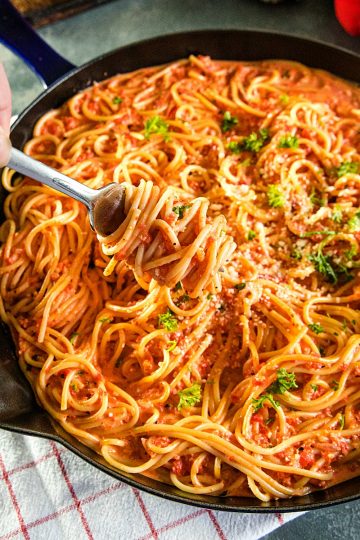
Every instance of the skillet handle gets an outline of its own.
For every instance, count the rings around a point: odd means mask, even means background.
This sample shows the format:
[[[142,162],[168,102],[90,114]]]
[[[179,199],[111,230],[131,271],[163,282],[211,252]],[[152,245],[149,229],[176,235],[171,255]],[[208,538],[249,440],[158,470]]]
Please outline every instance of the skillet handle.
[[[72,70],[75,66],[69,62],[52,49],[32,28],[13,6],[9,0],[1,0],[0,4],[0,41],[20,56],[37,75],[41,80],[45,88],[50,85],[63,75]]]

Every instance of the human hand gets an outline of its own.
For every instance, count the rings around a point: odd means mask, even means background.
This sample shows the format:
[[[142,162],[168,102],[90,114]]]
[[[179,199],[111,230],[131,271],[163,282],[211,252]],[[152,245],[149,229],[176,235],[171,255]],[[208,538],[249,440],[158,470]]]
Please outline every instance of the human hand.
[[[0,167],[4,166],[8,163],[11,144],[9,138],[11,111],[11,91],[5,71],[2,65],[0,63]]]

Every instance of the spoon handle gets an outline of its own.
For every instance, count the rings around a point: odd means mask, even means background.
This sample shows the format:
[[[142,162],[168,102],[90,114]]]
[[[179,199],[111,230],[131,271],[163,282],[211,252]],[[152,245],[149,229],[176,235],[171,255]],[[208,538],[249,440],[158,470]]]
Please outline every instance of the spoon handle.
[[[12,147],[9,161],[7,165],[10,168],[15,170],[20,173],[40,182],[62,193],[71,197],[84,204],[90,210],[93,203],[98,195],[97,190],[92,189],[81,183],[57,171],[38,161],[33,159],[17,149]]]

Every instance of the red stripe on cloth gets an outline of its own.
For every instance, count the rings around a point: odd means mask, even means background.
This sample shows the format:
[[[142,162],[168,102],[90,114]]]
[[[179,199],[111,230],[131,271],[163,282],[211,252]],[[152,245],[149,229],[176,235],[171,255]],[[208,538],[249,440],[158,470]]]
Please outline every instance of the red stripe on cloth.
[[[222,540],[226,540],[226,537],[222,529],[221,528],[219,523],[214,514],[211,510],[206,510],[207,514],[208,512],[209,517],[213,524],[217,532],[220,539]]]
[[[134,488],[132,488],[132,489],[141,509],[146,520],[151,531],[152,537],[156,540],[160,539],[159,538],[158,533],[153,523],[149,513],[141,496],[138,490]]]
[[[283,525],[284,523],[284,519],[282,514],[280,513],[276,513],[276,516],[280,525]]]
[[[90,540],[94,540],[88,523],[84,513],[81,507],[80,502],[76,494],[73,486],[70,480],[68,475],[63,461],[59,451],[54,442],[50,442],[51,446],[53,450],[63,476],[71,495],[81,519],[84,529],[89,539]]]
[[[36,460],[27,463],[9,470],[8,472],[8,476],[10,476],[14,474],[30,468],[32,468],[54,456],[54,452],[51,452],[47,454]]]
[[[177,520],[166,525],[158,529],[157,532],[158,534],[177,527],[193,519],[202,515],[207,511],[204,510],[199,510],[195,512]],[[151,533],[147,535],[137,540],[150,540],[152,536],[152,533]]]
[[[30,529],[52,520],[65,514],[73,510],[77,509],[75,502],[74,504],[70,505],[41,518],[27,524],[27,528]],[[80,500],[80,504],[87,504],[95,500],[101,496],[108,494],[119,489],[124,489],[126,486],[120,483],[114,485],[101,491],[87,497],[87,498]],[[0,537],[0,540],[9,540],[17,535],[21,532],[20,528],[9,533],[4,536]]]
[[[26,540],[30,540],[30,536],[28,531],[21,513],[19,505],[14,491],[2,458],[0,454],[0,468],[2,473],[3,479],[7,486],[11,499],[12,503],[14,507],[20,524],[20,528],[23,535]]]

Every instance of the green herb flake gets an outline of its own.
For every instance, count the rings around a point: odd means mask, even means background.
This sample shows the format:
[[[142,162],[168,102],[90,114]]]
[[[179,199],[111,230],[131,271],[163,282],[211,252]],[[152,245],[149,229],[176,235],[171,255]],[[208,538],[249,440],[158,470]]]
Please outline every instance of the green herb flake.
[[[241,282],[243,283],[239,283],[235,285],[234,284],[234,288],[239,291],[243,290],[246,286],[246,282]]]
[[[323,207],[325,204],[325,199],[318,194],[314,188],[313,188],[310,195],[310,202],[315,206]]]
[[[335,391],[337,391],[339,387],[339,382],[335,380],[333,380],[331,384],[332,389]]]
[[[123,100],[123,99],[118,96],[115,96],[112,101],[113,104],[121,104]]]
[[[329,256],[323,254],[321,248],[319,248],[318,253],[309,255],[309,260],[313,263],[315,270],[322,274],[327,281],[334,284],[338,282],[338,277],[333,266],[332,267],[332,262]]]
[[[294,373],[290,373],[284,368],[280,368],[277,372],[277,379],[269,388],[269,392],[276,394],[283,394],[287,391],[292,389],[299,388],[296,382],[296,378]]]
[[[76,383],[72,383],[70,386],[70,387],[74,392],[78,392],[79,390],[78,385],[77,387]]]
[[[310,385],[314,393],[317,392],[318,388],[318,385],[314,384],[312,384]]]
[[[176,330],[178,326],[178,322],[175,316],[169,308],[166,313],[160,314],[158,316],[158,324],[164,328],[168,331],[171,332]]]
[[[345,252],[344,254],[347,260],[351,261],[355,256],[357,253],[357,249],[355,245],[353,244],[352,244],[350,249],[346,251]]]
[[[315,334],[319,334],[323,332],[324,332],[324,328],[318,323],[312,323],[308,325],[309,329],[315,333]]]
[[[280,403],[275,400],[271,394],[265,394],[256,399],[254,397],[252,400],[252,404],[255,412],[259,411],[264,405],[266,401],[270,402],[271,405],[275,408],[279,407]]]
[[[284,105],[287,105],[289,102],[289,96],[290,95],[284,94],[279,97],[280,102]]]
[[[355,162],[343,162],[339,167],[335,168],[336,173],[338,177],[339,178],[347,174],[357,174],[359,170],[359,163]]]
[[[221,125],[221,130],[224,134],[225,133],[231,130],[234,126],[238,124],[238,120],[236,117],[232,116],[230,112],[226,111],[223,116],[223,119]]]
[[[175,293],[176,292],[182,289],[183,287],[181,281],[177,282],[174,288]]]
[[[180,205],[182,206],[177,206],[172,208],[172,211],[180,218],[178,219],[182,219],[184,215],[185,210],[191,208],[191,205]]]
[[[110,323],[112,320],[112,318],[108,317],[104,317],[100,319],[99,318],[99,322],[103,324],[106,323]]]
[[[291,253],[290,256],[292,258],[296,260],[300,260],[302,259],[302,255],[301,251],[297,248],[294,248]]]
[[[177,341],[170,341],[168,342],[168,346],[166,350],[166,351],[171,352],[175,349],[177,345]]]
[[[343,319],[342,324],[342,328],[345,332],[347,330],[348,326],[347,320],[345,319]]]
[[[269,138],[269,130],[265,128],[260,129],[258,133],[252,132],[249,136],[244,138],[241,143],[242,149],[256,153],[260,151]]]
[[[357,213],[348,220],[347,224],[349,228],[350,232],[356,232],[360,231],[360,211],[357,212]]]
[[[185,408],[193,407],[194,406],[201,401],[201,386],[199,383],[195,383],[190,387],[185,389],[178,392],[179,400],[178,407],[177,405],[178,410]]]
[[[168,131],[169,130],[169,126],[166,121],[157,115],[145,121],[145,138],[149,141],[151,134],[157,134],[162,135],[165,142],[169,142],[170,138]]]
[[[236,154],[240,154],[242,150],[242,146],[241,143],[235,141],[231,141],[227,146],[227,149],[231,151],[232,153]]]
[[[337,205],[336,205],[332,213],[332,220],[336,223],[341,223],[343,214],[341,208]]]
[[[255,237],[256,239],[256,232],[252,230],[250,230],[247,235],[247,239],[248,241],[252,241]]]
[[[212,293],[208,293],[206,297],[207,300],[211,300],[213,296]]]
[[[264,421],[265,425],[268,425],[274,422],[275,418],[274,417],[270,417],[265,420]]]
[[[339,418],[339,425],[341,430],[343,430],[345,425],[345,417],[342,413]]]
[[[271,207],[275,208],[279,208],[283,207],[286,201],[285,196],[281,190],[279,185],[277,184],[270,184],[268,187],[267,194],[268,202]]]
[[[313,237],[311,236],[317,235],[332,236],[338,233],[335,232],[337,231],[325,230],[321,230],[319,231],[311,231],[304,233],[300,235],[300,238]]]
[[[74,345],[74,344],[76,340],[77,336],[79,336],[79,333],[75,332],[71,335],[71,336],[69,340],[72,345]]]
[[[295,149],[299,147],[299,143],[298,139],[296,135],[292,135],[288,134],[284,135],[279,139],[278,148],[291,148]]]

